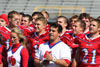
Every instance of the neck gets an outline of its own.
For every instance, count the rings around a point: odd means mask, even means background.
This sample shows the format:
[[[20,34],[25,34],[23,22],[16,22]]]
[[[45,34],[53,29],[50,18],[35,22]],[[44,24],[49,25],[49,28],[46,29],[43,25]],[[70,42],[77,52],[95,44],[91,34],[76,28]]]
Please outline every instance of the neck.
[[[93,38],[99,36],[99,31],[98,33],[93,34],[89,34],[91,35],[89,36]]]
[[[38,36],[39,35],[40,35],[46,32],[45,30],[44,30],[40,32],[36,32]]]
[[[63,28],[62,33],[63,35],[66,31],[66,28]]]
[[[11,29],[15,27],[16,26],[10,25],[8,25],[8,28]]]
[[[50,39],[50,43],[56,43],[61,40],[60,39],[59,37],[53,40]]]
[[[85,33],[89,31],[89,27],[84,30]]]

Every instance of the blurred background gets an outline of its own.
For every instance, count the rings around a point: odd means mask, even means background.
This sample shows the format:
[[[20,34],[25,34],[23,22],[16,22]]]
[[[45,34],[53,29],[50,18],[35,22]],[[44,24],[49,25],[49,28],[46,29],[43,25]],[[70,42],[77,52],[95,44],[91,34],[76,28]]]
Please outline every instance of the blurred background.
[[[56,17],[60,16],[61,15],[65,16],[69,18],[74,15],[80,15],[78,14],[83,13],[85,12],[91,14],[89,15],[95,18],[98,18],[96,17],[100,16],[100,0],[0,0],[0,14],[4,13],[9,14],[7,13],[13,10],[15,10],[19,12],[23,12],[31,15],[34,11],[38,11],[45,10],[50,14],[50,20],[48,21],[54,21]]]

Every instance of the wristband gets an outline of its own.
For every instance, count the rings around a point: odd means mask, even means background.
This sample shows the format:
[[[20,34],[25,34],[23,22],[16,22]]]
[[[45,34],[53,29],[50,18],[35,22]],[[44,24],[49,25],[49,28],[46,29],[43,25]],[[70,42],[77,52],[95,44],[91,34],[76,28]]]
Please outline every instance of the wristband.
[[[56,62],[56,58],[53,58],[52,61],[55,62]]]

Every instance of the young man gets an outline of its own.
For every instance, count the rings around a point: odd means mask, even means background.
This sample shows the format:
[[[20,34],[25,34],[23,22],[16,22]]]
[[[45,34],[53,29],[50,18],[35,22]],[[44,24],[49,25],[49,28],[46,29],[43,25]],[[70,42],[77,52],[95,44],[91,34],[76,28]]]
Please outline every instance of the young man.
[[[81,56],[76,59],[80,60],[79,67],[99,67],[100,65],[100,61],[99,63],[100,59],[99,60],[100,56],[100,20],[95,19],[90,23],[89,30],[90,33],[83,36],[84,37],[79,38],[80,49],[77,53],[77,55],[79,55]]]
[[[35,63],[39,65],[42,65],[42,67],[45,67],[43,66],[48,67],[54,67],[67,66],[65,67],[69,66],[71,59],[71,48],[66,45],[66,44],[61,41],[60,40],[59,36],[60,36],[62,32],[62,28],[59,24],[55,24],[55,23],[51,25],[50,28],[49,34],[50,40],[49,41],[45,43],[40,45],[37,53],[36,54],[35,59]]]
[[[90,20],[90,15],[87,13],[81,13],[79,17],[79,19],[85,22],[86,24],[86,28],[84,32],[85,33],[89,33]]]

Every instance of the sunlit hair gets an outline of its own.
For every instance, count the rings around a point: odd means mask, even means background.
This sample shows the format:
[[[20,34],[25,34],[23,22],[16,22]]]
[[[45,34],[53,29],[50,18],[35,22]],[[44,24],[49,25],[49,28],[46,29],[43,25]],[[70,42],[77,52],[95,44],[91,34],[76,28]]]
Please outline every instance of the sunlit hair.
[[[43,17],[40,17],[36,19],[36,21],[40,21],[44,24],[46,25],[47,24],[47,20]]]
[[[41,12],[42,14],[45,13],[47,17],[48,19],[49,17],[49,13],[47,11],[43,10]]]
[[[23,36],[23,32],[18,28],[14,28],[10,31],[16,33],[19,38],[19,43],[20,41],[21,45],[25,46],[26,40],[25,36]]]

